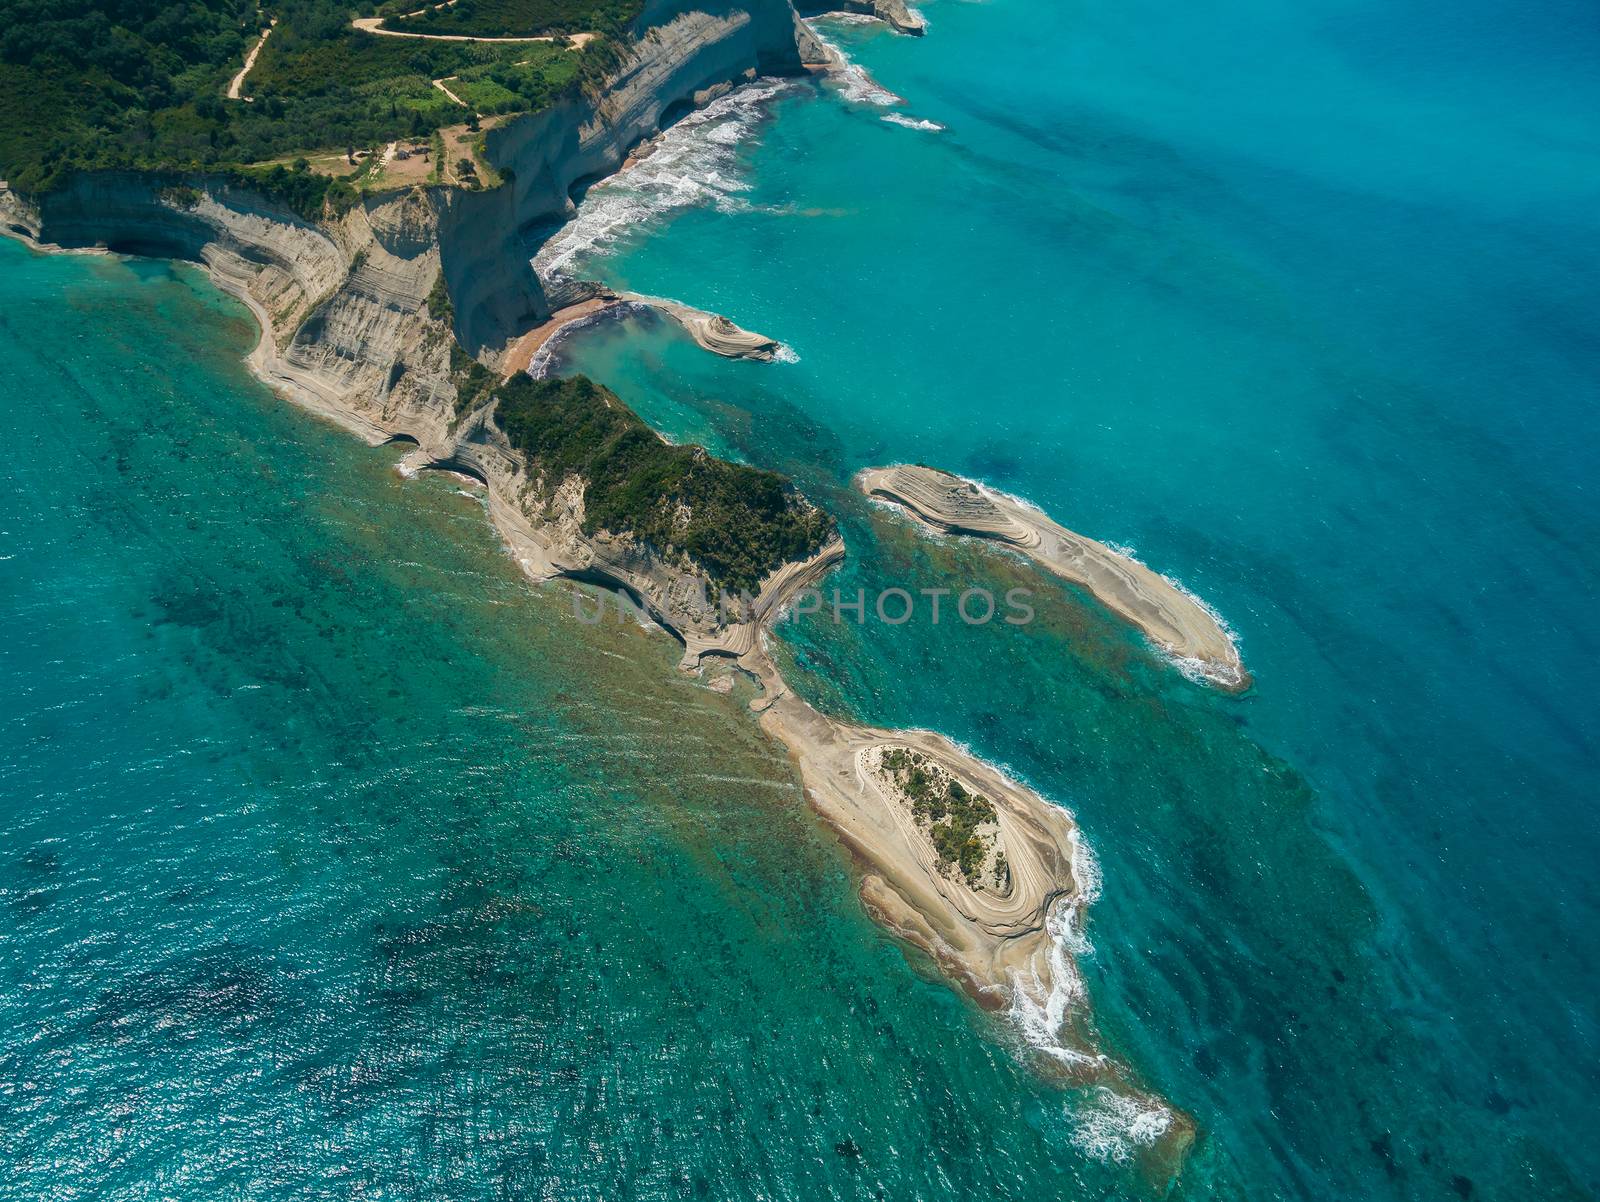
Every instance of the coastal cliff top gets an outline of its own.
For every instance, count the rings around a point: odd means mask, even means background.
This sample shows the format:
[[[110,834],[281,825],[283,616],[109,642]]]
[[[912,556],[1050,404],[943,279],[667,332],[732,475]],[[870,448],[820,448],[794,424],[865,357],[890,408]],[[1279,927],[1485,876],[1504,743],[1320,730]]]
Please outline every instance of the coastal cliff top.
[[[413,0],[367,8],[378,31],[353,26],[349,7],[331,0],[309,0],[259,13],[223,0],[85,0],[0,0],[0,176],[20,192],[46,192],[78,171],[126,169],[186,173],[243,174],[308,217],[373,188],[447,179],[440,131],[457,126],[476,134],[481,120],[499,114],[538,111],[606,73],[640,8],[639,0],[483,0],[419,9]],[[478,187],[481,170],[455,181]],[[452,161],[476,157],[451,146]],[[516,42],[497,41],[507,30],[523,36]]]

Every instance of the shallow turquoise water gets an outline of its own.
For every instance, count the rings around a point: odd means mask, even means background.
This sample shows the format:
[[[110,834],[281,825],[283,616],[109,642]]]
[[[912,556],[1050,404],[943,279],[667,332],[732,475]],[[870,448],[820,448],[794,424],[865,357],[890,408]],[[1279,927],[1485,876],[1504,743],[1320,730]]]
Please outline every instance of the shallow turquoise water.
[[[254,335],[246,314],[185,267],[37,255],[0,240],[0,383],[9,466],[0,498],[0,690],[0,1196],[6,1199],[904,1197],[1099,1193],[1130,1176],[1083,1159],[1061,1097],[1025,1072],[1001,1028],[913,968],[858,910],[845,860],[809,818],[786,757],[760,736],[742,703],[677,672],[671,640],[629,624],[582,625],[563,587],[531,588],[498,548],[479,503],[444,478],[400,479],[393,450],[370,450],[271,397],[239,362]]]
[[[1055,601],[1029,629],[804,624],[784,636],[800,687],[842,713],[944,730],[1073,806],[1104,863],[1104,895],[1092,913],[1091,995],[1109,1040],[1204,1133],[1182,1187],[1200,1197],[1593,1197],[1600,1172],[1586,1118],[1596,1092],[1596,723],[1591,681],[1599,524],[1592,493],[1600,348],[1594,335],[1600,37],[1579,7],[1229,6],[1219,10],[939,1],[922,42],[852,25],[823,27],[933,131],[884,122],[885,108],[801,87],[677,137],[666,165],[591,192],[575,245],[602,231],[608,210],[629,217],[569,268],[720,311],[793,347],[798,363],[722,364],[647,320],[599,327],[570,345],[563,362],[604,379],[668,432],[793,472],[844,515],[851,556],[840,589],[1030,582]],[[891,461],[929,461],[1030,498],[1073,528],[1128,547],[1212,603],[1236,630],[1258,688],[1239,701],[1187,684],[1101,617],[1009,560],[920,538],[848,493],[855,470]],[[684,164],[714,169],[718,183],[681,204]]]

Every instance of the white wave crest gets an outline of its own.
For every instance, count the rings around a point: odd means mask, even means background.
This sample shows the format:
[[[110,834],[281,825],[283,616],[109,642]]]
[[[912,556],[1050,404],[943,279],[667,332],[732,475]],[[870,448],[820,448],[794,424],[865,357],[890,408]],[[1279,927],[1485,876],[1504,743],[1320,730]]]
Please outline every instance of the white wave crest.
[[[1231,688],[1239,686],[1244,679],[1242,669],[1230,669],[1214,662],[1178,655],[1166,648],[1158,646],[1158,650],[1186,678],[1197,684],[1213,684]],[[1171,574],[1157,573],[1164,580],[1209,616],[1216,624],[1232,648],[1235,660],[1242,663],[1239,635],[1218,610]],[[1116,554],[1148,568],[1132,547],[1108,541],[1105,545]]]
[[[842,95],[850,102],[887,107],[903,103],[903,99],[876,82],[863,68],[847,59],[841,54],[836,76]]]
[[[829,75],[844,98],[854,103],[888,107],[903,103],[903,99],[880,85],[861,67],[850,60],[843,50],[823,33],[816,19],[806,22],[814,36],[828,54],[830,62]]]
[[[800,356],[794,348],[783,342],[773,353],[773,360],[782,363],[791,364],[800,362]]]
[[[1091,1065],[1103,1062],[1104,1057],[1075,1048],[1062,1041],[1063,1026],[1069,1012],[1084,994],[1083,981],[1074,961],[1074,952],[1083,945],[1081,934],[1073,932],[1079,907],[1073,899],[1059,901],[1047,919],[1047,931],[1052,936],[1047,954],[1048,984],[1035,966],[1025,974],[1017,970],[1012,971],[1012,1001],[1009,1016],[1028,1044],[1064,1065]]]
[[[1085,1103],[1077,1107],[1072,1116],[1073,1125],[1072,1142],[1085,1155],[1104,1162],[1127,1162],[1139,1149],[1152,1146],[1171,1128],[1173,1112],[1152,1098],[1125,1094],[1103,1086],[1095,1089]]]
[[[939,123],[930,120],[914,118],[903,114],[895,113],[882,115],[882,120],[905,128],[931,132],[943,132],[946,127]]]
[[[1103,878],[1098,859],[1089,843],[1082,838],[1080,830],[1075,825],[1069,836],[1073,852],[1070,867],[1081,906],[1086,907],[1098,900],[1102,892]],[[1084,937],[1084,947],[1088,946]]]
[[[762,123],[774,98],[797,88],[791,81],[763,79],[741,87],[682,118],[659,136],[653,150],[637,162],[591,188],[577,209],[576,216],[542,244],[532,263],[541,279],[573,276],[576,262],[589,255],[606,253],[620,238],[642,224],[686,207],[707,205],[728,213],[750,207],[741,194],[751,187],[743,177],[738,148]]]
[[[1074,1048],[1064,1040],[1064,1024],[1073,1007],[1082,999],[1086,989],[1077,963],[1094,951],[1081,923],[1087,909],[1101,894],[1102,878],[1098,860],[1076,826],[1069,835],[1072,846],[1071,873],[1077,889],[1073,897],[1058,900],[1045,922],[1050,941],[1046,957],[1048,984],[1035,966],[1025,975],[1013,969],[1010,1017],[1028,1044],[1064,1065],[1093,1065],[1105,1063],[1105,1056]]]

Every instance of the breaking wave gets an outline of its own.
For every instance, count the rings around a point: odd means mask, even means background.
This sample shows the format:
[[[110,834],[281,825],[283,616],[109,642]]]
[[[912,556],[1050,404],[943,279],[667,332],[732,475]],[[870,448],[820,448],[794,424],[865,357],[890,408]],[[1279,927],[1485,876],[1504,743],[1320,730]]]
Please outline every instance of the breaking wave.
[[[1028,1044],[1065,1065],[1091,1065],[1103,1063],[1105,1056],[1085,1052],[1063,1041],[1064,1024],[1073,1006],[1084,996],[1085,988],[1076,961],[1093,953],[1093,948],[1082,928],[1083,911],[1100,895],[1101,877],[1098,861],[1075,827],[1070,836],[1073,848],[1072,873],[1076,886],[1076,896],[1059,900],[1045,922],[1051,941],[1047,956],[1049,983],[1044,982],[1036,968],[1026,975],[1013,971],[1010,1016]]]
[[[1103,1086],[1097,1088],[1073,1110],[1071,1142],[1085,1155],[1104,1162],[1127,1162],[1140,1150],[1155,1145],[1172,1127],[1173,1113],[1153,1098],[1123,1093]]]
[[[863,68],[851,61],[843,49],[824,34],[817,21],[811,20],[806,22],[812,33],[828,54],[830,62],[830,77],[844,98],[855,103],[887,107],[902,104],[904,99],[878,84]]]
[[[906,128],[931,132],[943,132],[946,127],[939,123],[930,120],[914,118],[900,113],[891,113],[883,115],[882,120]]]
[[[532,262],[540,279],[574,276],[576,263],[588,255],[603,254],[640,225],[682,208],[706,205],[728,213],[750,207],[743,195],[751,186],[743,177],[738,148],[765,120],[773,100],[802,86],[791,81],[764,79],[738,88],[684,117],[659,135],[651,152],[589,190],[572,219],[542,244]]]
[[[1239,686],[1244,679],[1242,670],[1230,670],[1218,664],[1192,657],[1180,656],[1158,645],[1157,649],[1188,679],[1197,684],[1218,684],[1231,688]],[[1161,578],[1208,615],[1216,624],[1233,650],[1235,659],[1242,663],[1239,635],[1218,610],[1172,575],[1157,572]],[[1132,547],[1107,541],[1106,546],[1115,553],[1148,568]]]

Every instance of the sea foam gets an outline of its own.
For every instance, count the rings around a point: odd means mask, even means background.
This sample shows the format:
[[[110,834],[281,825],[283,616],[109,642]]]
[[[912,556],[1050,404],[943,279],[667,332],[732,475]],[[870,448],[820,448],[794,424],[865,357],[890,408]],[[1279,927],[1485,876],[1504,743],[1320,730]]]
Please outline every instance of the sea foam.
[[[839,45],[825,35],[818,20],[808,20],[807,24],[814,36],[830,55],[831,64],[830,76],[844,98],[855,103],[888,107],[904,103],[903,98],[881,86],[860,66],[854,63]]]
[[[1230,671],[1213,662],[1177,655],[1165,648],[1157,646],[1156,650],[1188,679],[1197,684],[1210,684],[1233,688],[1241,684],[1244,678],[1241,670]],[[1234,651],[1236,660],[1242,663],[1239,635],[1218,610],[1172,575],[1158,572],[1161,578],[1207,614],[1216,624]],[[1149,568],[1132,547],[1107,541],[1105,545],[1120,556]]]
[[[1076,962],[1094,952],[1081,923],[1086,909],[1100,895],[1101,877],[1098,860],[1075,826],[1071,833],[1073,878],[1077,887],[1075,897],[1060,899],[1047,917],[1046,928],[1051,940],[1047,958],[1050,979],[1047,986],[1037,971],[1012,973],[1012,1003],[1009,1016],[1028,1044],[1061,1063],[1069,1065],[1092,1065],[1105,1062],[1102,1055],[1088,1053],[1070,1045],[1063,1037],[1066,1019],[1086,990]]]
[[[1089,1097],[1075,1106],[1070,1116],[1073,1127],[1071,1141],[1082,1153],[1096,1160],[1121,1163],[1130,1160],[1139,1150],[1155,1145],[1172,1126],[1174,1114],[1166,1107],[1150,1097],[1119,1092],[1103,1085],[1093,1090]]]
[[[750,207],[742,194],[750,190],[739,155],[739,145],[763,124],[772,101],[803,86],[790,81],[761,80],[736,89],[678,120],[658,137],[652,150],[637,162],[590,188],[572,219],[545,242],[531,261],[541,279],[573,276],[584,257],[610,252],[624,236],[677,210],[706,205],[728,213]]]
[[[900,113],[891,113],[881,116],[883,121],[906,128],[931,132],[943,132],[946,127],[936,122],[930,120],[914,118]]]
[[[864,68],[853,62],[841,47],[824,33],[819,19],[806,22],[813,34],[829,54],[831,61],[830,77],[844,99],[855,104],[887,108],[905,104],[904,98],[884,87],[871,77]],[[928,132],[941,132],[946,128],[939,123],[899,113],[882,115],[883,121],[905,128]],[[849,15],[831,14],[825,20],[835,24],[876,23],[877,18],[863,17],[858,21],[849,19]]]

